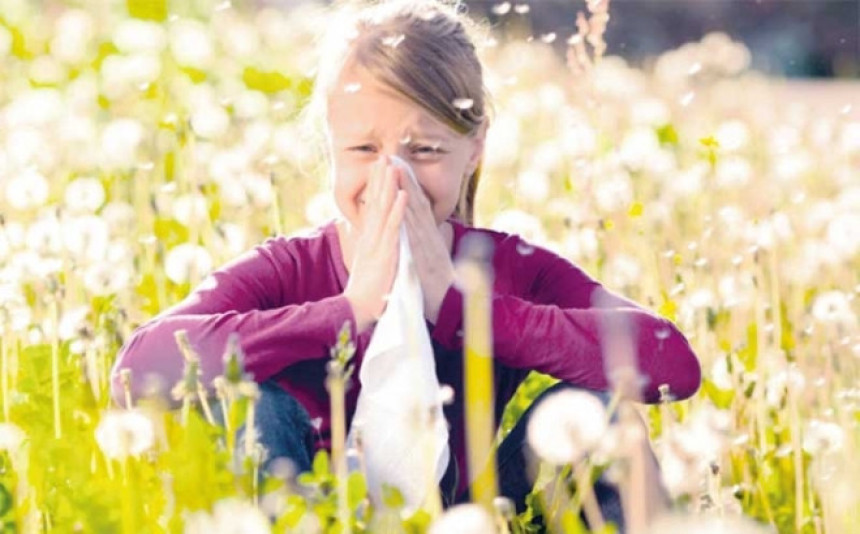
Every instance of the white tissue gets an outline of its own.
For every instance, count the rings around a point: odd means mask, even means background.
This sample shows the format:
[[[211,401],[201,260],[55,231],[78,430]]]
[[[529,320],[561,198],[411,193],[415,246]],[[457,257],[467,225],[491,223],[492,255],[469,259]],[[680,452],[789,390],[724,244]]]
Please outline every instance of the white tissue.
[[[408,511],[419,508],[444,475],[450,456],[447,425],[442,410],[440,385],[436,376],[432,345],[424,319],[423,295],[418,277],[415,271],[405,226],[401,225],[398,268],[386,308],[378,321],[361,365],[359,376],[362,387],[348,437],[348,448],[356,448],[356,429],[360,429],[362,464],[352,455],[350,469],[364,468],[369,492],[374,503],[382,503],[382,485],[395,486],[403,495]],[[402,159],[392,156],[392,161],[405,169],[412,180],[417,183],[411,167]]]

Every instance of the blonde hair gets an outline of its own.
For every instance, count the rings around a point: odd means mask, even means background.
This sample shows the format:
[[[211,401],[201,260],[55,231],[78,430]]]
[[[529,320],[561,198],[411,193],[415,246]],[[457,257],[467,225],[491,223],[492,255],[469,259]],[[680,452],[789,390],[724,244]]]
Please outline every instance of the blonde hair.
[[[374,3],[350,1],[340,3],[340,20],[331,26],[322,43],[319,67],[308,111],[319,127],[325,128],[327,102],[341,71],[347,63],[354,63],[367,71],[381,83],[395,90],[462,135],[476,135],[487,120],[488,97],[483,78],[483,71],[475,44],[480,32],[480,25],[467,17],[449,2],[441,0],[386,0]],[[463,182],[455,216],[466,224],[473,224],[474,203],[482,167],[480,160],[475,170]]]

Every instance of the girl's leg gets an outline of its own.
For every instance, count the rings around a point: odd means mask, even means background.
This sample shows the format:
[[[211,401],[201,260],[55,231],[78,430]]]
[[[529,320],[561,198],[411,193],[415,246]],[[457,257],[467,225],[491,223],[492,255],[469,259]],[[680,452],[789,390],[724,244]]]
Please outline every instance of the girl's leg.
[[[313,428],[307,411],[295,398],[286,392],[273,380],[259,384],[260,395],[255,405],[255,419],[254,424],[257,434],[257,442],[265,448],[266,452],[263,469],[269,470],[276,465],[277,461],[285,459],[291,462],[295,474],[310,470],[313,453]],[[243,425],[237,433],[237,453],[243,449],[246,429]],[[216,419],[224,420],[219,406],[216,402],[212,407],[217,409]]]

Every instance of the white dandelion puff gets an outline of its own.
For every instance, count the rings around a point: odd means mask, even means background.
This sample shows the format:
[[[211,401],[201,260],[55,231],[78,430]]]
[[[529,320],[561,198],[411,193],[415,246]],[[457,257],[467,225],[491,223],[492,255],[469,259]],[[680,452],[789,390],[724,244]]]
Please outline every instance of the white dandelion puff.
[[[165,273],[170,280],[177,284],[182,284],[188,282],[193,278],[201,278],[210,272],[213,266],[212,258],[207,250],[201,246],[188,243],[184,243],[174,247],[169,251],[165,260]]]
[[[206,68],[210,63],[214,54],[213,45],[206,27],[200,22],[184,19],[178,21],[171,25],[169,38],[171,51],[177,62],[181,65],[202,69]]]
[[[95,215],[85,215],[67,218],[61,222],[61,233],[64,246],[68,252],[90,262],[96,262],[103,259],[108,246],[110,231],[105,220]]]
[[[4,26],[0,26],[0,57],[4,57],[8,55],[11,50],[13,39],[11,34]]]
[[[119,22],[113,34],[113,42],[120,51],[127,54],[138,53],[156,54],[164,48],[167,42],[165,30],[160,24],[135,18],[125,18]]]
[[[848,327],[854,326],[857,322],[857,317],[852,308],[851,301],[846,293],[834,290],[822,293],[815,298],[812,307],[812,315],[815,320],[824,324],[833,324]]]
[[[517,191],[518,195],[528,202],[539,203],[546,201],[549,196],[550,191],[549,184],[549,178],[546,173],[533,168],[528,168],[519,173],[517,180]]]
[[[83,212],[92,213],[98,210],[104,202],[106,197],[105,191],[101,181],[96,178],[90,177],[81,177],[76,179],[67,185],[65,191],[64,198],[66,206],[73,212]]]
[[[49,193],[49,186],[48,181],[44,175],[34,169],[29,169],[16,175],[6,183],[6,200],[12,208],[19,210],[26,210],[43,206],[48,199]]]
[[[217,139],[223,136],[227,131],[230,125],[230,118],[228,113],[220,106],[212,104],[204,104],[199,107],[191,114],[190,121],[191,126],[195,133],[200,137],[208,140]]]
[[[201,223],[209,219],[209,210],[207,200],[205,196],[199,193],[189,193],[178,197],[173,201],[172,211],[176,220],[189,227],[193,225]]]
[[[492,533],[497,531],[494,519],[485,508],[477,504],[469,503],[454,506],[450,508],[435,521],[429,528],[429,534],[446,534],[455,532],[461,534],[483,534]]]
[[[130,168],[134,166],[137,160],[137,154],[139,146],[143,140],[145,132],[144,128],[139,121],[129,118],[122,118],[114,120],[106,125],[101,135],[100,145],[102,158],[102,164],[109,168]]]
[[[149,450],[153,447],[155,439],[155,427],[151,418],[141,411],[137,410],[111,410],[104,413],[95,431],[95,438],[98,445],[107,458],[115,460],[122,460],[132,456],[137,456]]]
[[[553,464],[560,465],[576,462],[595,448],[608,429],[608,424],[604,404],[596,397],[588,392],[573,390],[563,390],[551,394],[539,403],[529,421],[527,434],[529,445],[541,459]]]
[[[234,496],[215,502],[211,513],[199,511],[188,514],[185,521],[184,534],[268,534],[272,531],[268,520],[259,508]]]
[[[837,452],[842,450],[845,440],[845,433],[842,427],[835,423],[814,419],[807,423],[803,436],[802,446],[805,451],[815,456]]]

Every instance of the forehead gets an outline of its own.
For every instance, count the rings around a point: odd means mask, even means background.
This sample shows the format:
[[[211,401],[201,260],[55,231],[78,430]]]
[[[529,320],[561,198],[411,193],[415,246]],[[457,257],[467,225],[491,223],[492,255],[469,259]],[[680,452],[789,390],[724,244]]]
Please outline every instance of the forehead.
[[[345,68],[335,82],[327,99],[329,128],[338,135],[361,136],[380,135],[399,135],[405,133],[417,133],[439,137],[458,137],[456,132],[444,124],[423,108],[377,80],[363,68]]]

